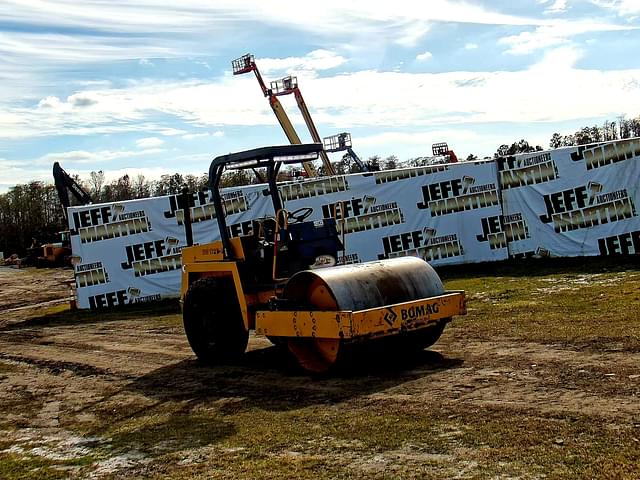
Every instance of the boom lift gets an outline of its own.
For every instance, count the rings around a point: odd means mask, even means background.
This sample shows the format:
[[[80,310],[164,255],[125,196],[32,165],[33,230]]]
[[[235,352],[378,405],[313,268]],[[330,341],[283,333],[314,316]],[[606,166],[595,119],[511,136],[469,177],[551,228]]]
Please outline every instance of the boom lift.
[[[361,172],[367,172],[371,170],[366,164],[361,161],[357,154],[353,151],[351,137],[350,133],[344,132],[339,134],[324,138],[323,141],[325,151],[330,153],[335,152],[344,151],[346,150],[351,159],[356,163]]]
[[[310,113],[307,107],[301,92],[298,86],[297,77],[292,76],[288,76],[279,80],[271,82],[271,92],[276,96],[287,95],[293,93],[295,97],[298,107],[303,117],[312,138],[314,142],[321,142],[321,139]],[[330,162],[326,152],[324,150],[320,152],[320,157],[327,175],[332,176],[336,174],[335,170]]]
[[[277,97],[272,90],[267,87],[258,69],[253,55],[247,54],[232,61],[232,65],[233,75],[239,75],[251,72],[255,74],[264,96],[269,99],[269,103],[273,111],[287,138],[291,144],[301,144],[301,141],[290,120]],[[312,162],[303,162],[302,166],[309,178],[317,177],[317,173]]]
[[[457,156],[448,146],[448,145],[446,142],[436,143],[432,145],[432,153],[434,157],[448,157],[444,163],[454,163],[458,162]]]
[[[317,158],[322,149],[321,143],[307,144],[266,147],[216,157],[210,165],[209,182],[221,240],[182,249],[181,295],[185,333],[192,349],[201,361],[207,363],[223,363],[237,359],[246,349],[250,330],[267,337],[278,345],[286,345],[302,367],[312,372],[324,372],[336,362],[339,352],[349,344],[393,336],[407,348],[425,348],[437,341],[452,316],[466,313],[464,291],[445,291],[438,275],[424,260],[414,257],[405,257],[353,265],[317,267],[333,264],[342,246],[337,233],[335,219],[307,220],[314,211],[309,206],[289,213],[275,184],[280,165],[299,163]],[[230,238],[219,184],[225,169],[254,169],[266,167],[268,190],[264,192],[271,197],[274,216],[253,220],[252,235]]]

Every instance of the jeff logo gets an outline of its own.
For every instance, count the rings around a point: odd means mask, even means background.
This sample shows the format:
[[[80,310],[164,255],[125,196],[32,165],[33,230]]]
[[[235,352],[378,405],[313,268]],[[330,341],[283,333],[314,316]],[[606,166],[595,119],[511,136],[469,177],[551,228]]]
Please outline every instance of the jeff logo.
[[[437,232],[434,228],[428,227],[422,228],[424,229],[388,236],[382,238],[384,253],[378,255],[378,259],[384,259],[410,255],[419,257],[428,261],[453,257],[460,256],[464,254],[463,248],[458,239],[456,234],[437,236]]]
[[[89,243],[142,233],[151,231],[151,223],[144,210],[140,210],[131,212],[126,212],[125,206],[121,204],[112,204],[114,205],[91,208],[77,212],[73,212],[71,219],[73,225],[70,231],[70,235],[79,235],[81,243]]]
[[[362,197],[323,205],[321,209],[324,218],[333,218],[337,219],[336,226],[339,234],[346,233],[350,233],[376,229],[392,225],[396,225],[404,223],[404,217],[402,212],[396,202],[392,202],[378,205],[375,197],[367,195]]]
[[[429,209],[432,217],[464,211],[498,205],[498,192],[495,184],[491,183],[482,185],[475,185],[475,178],[468,176],[464,177],[430,184],[422,186],[422,192],[423,200],[417,203],[418,209]]]
[[[190,216],[192,224],[216,218],[215,210],[208,190],[193,193],[186,197],[180,194],[169,197],[170,209],[164,212],[165,218],[175,218],[178,225],[184,225],[184,212],[186,208],[190,208]],[[249,210],[249,203],[244,193],[240,190],[222,193],[222,203],[226,216],[243,212]]]
[[[509,242],[523,240],[529,238],[529,234],[528,227],[521,213],[517,213],[506,216],[493,216],[481,218],[481,222],[483,233],[476,236],[478,242],[489,242],[490,249],[495,249],[506,248]]]
[[[140,288],[130,287],[127,289],[122,289],[114,291],[102,293],[97,295],[88,297],[89,306],[92,310],[122,306],[130,304],[157,301],[161,299],[161,295],[157,294],[145,296],[142,296]]]
[[[126,270],[133,269],[134,275],[140,277],[180,269],[182,265],[181,254],[181,249],[179,239],[171,237],[167,237],[163,239],[135,244],[126,246],[125,249],[127,257],[127,261],[121,263],[121,269]]]
[[[640,140],[636,139],[626,140],[621,141],[588,145],[578,147],[577,151],[571,154],[571,159],[576,162],[580,161],[584,161],[587,170],[603,167],[611,164],[627,160],[636,157],[640,157]]]
[[[631,218],[637,216],[635,206],[626,189],[619,190],[608,193],[601,193],[604,189],[603,185],[597,182],[591,182],[587,185],[565,190],[545,195],[544,201],[547,212],[539,217],[543,223],[553,224],[555,232],[563,232],[605,224]]]
[[[496,159],[498,169],[500,186],[504,189],[516,188],[528,185],[533,185],[542,183],[557,179],[558,175],[557,167],[549,152],[527,156],[525,155],[514,157],[516,156],[500,157]]]
[[[637,230],[621,234],[598,239],[598,244],[600,255],[606,256],[613,255],[635,255],[640,254],[640,230]]]
[[[95,263],[75,265],[74,274],[77,288],[87,287],[109,283],[109,277],[108,273],[101,262],[95,262]]]

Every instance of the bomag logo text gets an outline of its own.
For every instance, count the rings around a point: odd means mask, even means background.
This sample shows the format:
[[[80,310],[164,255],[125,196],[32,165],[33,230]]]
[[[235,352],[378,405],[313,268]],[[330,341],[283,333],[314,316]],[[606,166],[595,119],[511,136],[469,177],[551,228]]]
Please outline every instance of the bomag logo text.
[[[498,192],[495,183],[479,185],[475,185],[475,178],[468,176],[461,178],[434,183],[422,186],[422,190],[423,200],[417,204],[418,209],[429,209],[432,217],[450,214],[468,210],[483,208],[498,205]]]
[[[335,202],[323,205],[321,209],[324,218],[333,218],[337,219],[336,226],[339,234],[345,233],[345,234],[381,228],[392,225],[396,225],[404,223],[404,217],[402,212],[395,201],[378,205],[376,197],[365,195],[365,196],[348,200]]]
[[[125,246],[127,261],[121,263],[121,269],[126,270],[133,269],[134,275],[140,277],[180,269],[182,265],[181,250],[178,239],[167,237],[168,238]]]
[[[588,145],[578,147],[577,151],[572,153],[571,157],[573,161],[584,161],[587,170],[598,168],[640,156],[640,140],[635,139],[621,141]]]
[[[557,167],[549,152],[530,156],[522,156],[516,157],[512,156],[504,157],[500,157],[496,159],[498,169],[500,186],[504,189],[514,188],[542,183],[557,179],[558,175]]]
[[[552,223],[556,233],[581,229],[623,220],[637,216],[635,206],[626,189],[619,190],[607,193],[600,193],[603,189],[603,185],[597,182],[591,182],[587,185],[544,195],[544,201],[547,212],[539,217],[543,223]]]
[[[457,234],[453,234],[441,236],[436,236],[437,232],[434,228],[426,227],[424,229],[388,236],[382,238],[384,253],[378,255],[378,259],[384,259],[410,255],[419,257],[429,261],[454,257],[463,255],[464,251],[462,246],[457,237]]]
[[[529,234],[528,227],[521,213],[516,213],[508,216],[494,216],[482,218],[481,222],[483,233],[476,236],[478,242],[489,242],[490,249],[495,249],[506,248],[509,242],[523,240],[529,238]]]
[[[125,207],[120,204],[116,204],[109,206],[105,206],[88,209],[77,212],[73,212],[72,219],[73,226],[69,233],[72,235],[79,235],[82,244],[89,243],[142,233],[151,231],[151,223],[143,210],[129,212],[125,212]]]
[[[401,317],[402,321],[408,321],[412,323],[417,323],[423,320],[428,319],[431,315],[439,313],[439,304],[435,302],[428,303],[414,306],[405,309],[401,309]]]

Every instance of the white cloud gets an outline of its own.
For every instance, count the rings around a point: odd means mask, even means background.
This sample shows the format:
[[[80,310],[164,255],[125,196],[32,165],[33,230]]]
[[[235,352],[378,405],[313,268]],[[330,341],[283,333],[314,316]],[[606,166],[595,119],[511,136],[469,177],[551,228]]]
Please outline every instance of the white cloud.
[[[550,4],[544,11],[545,14],[553,14],[564,13],[568,9],[567,0],[538,0],[538,3],[543,4]]]
[[[402,30],[398,32],[393,41],[398,44],[405,47],[414,47],[428,32],[431,28],[428,24],[420,22],[409,22]]]
[[[220,130],[216,130],[218,131],[210,132],[192,133],[183,135],[182,138],[186,140],[190,140],[200,138],[214,137],[219,138],[224,136],[224,132]]]
[[[69,35],[32,32],[6,32],[0,32],[0,52],[3,56],[3,62],[10,62],[26,63],[29,58],[32,62],[37,59],[42,64],[59,64],[83,62],[99,62],[129,59],[138,59],[142,57],[159,57],[176,56],[179,52],[177,48],[155,44],[148,38],[131,38],[109,37],[94,35],[86,35],[81,37]]]
[[[136,145],[140,148],[145,149],[156,148],[162,146],[165,141],[157,137],[147,137],[145,138],[141,138],[136,141]]]
[[[115,160],[119,160],[147,155],[154,155],[163,151],[154,147],[140,151],[116,150],[107,150],[91,151],[79,150],[63,152],[50,153],[30,161],[37,165],[50,165],[57,161],[63,164],[79,165],[88,164],[94,164],[107,163]]]
[[[473,50],[478,48],[479,46],[475,43],[468,42],[470,43],[466,43],[464,47],[467,50]]]
[[[528,54],[538,50],[556,46],[570,44],[572,37],[596,32],[628,30],[631,27],[585,22],[574,22],[570,23],[562,22],[555,22],[557,23],[537,27],[532,31],[524,31],[517,35],[513,35],[501,38],[498,43],[508,47],[506,53],[518,55]]]
[[[568,34],[560,28],[548,26],[537,27],[534,31],[526,31],[519,34],[506,37],[499,40],[498,44],[508,46],[506,53],[517,55],[529,54],[534,51],[566,43],[568,42]]]
[[[433,130],[414,132],[403,132],[389,131],[377,134],[358,137],[354,137],[354,150],[364,158],[380,153],[383,148],[393,152],[393,145],[402,145],[406,155],[400,161],[422,156],[432,156],[431,148],[433,143],[447,142],[449,146],[457,155],[460,160],[464,159],[471,153],[476,155],[491,154],[497,146],[507,141],[502,133],[492,135],[482,134],[472,129],[439,128]]]
[[[637,115],[637,106],[640,102],[640,89],[634,86],[640,82],[640,69],[612,71],[585,70],[574,67],[582,52],[573,47],[550,50],[541,62],[527,69],[509,72],[475,72],[411,73],[364,70],[312,79],[301,77],[306,101],[319,128],[374,127],[387,125],[397,127],[431,126],[454,123],[563,121],[620,114]],[[37,108],[16,108],[0,112],[0,137],[9,138],[49,135],[82,135],[134,131],[160,134],[165,127],[154,123],[155,115],[169,116],[203,129],[225,125],[246,126],[264,126],[277,131],[276,121],[254,78],[248,77],[224,77],[213,83],[147,83],[124,89],[108,89],[77,92],[78,98],[99,98],[98,103],[89,107],[78,107],[67,101],[43,100]],[[282,102],[295,124],[304,131],[304,125],[293,102],[286,99]],[[140,144],[148,147],[160,145],[162,140],[154,136]],[[165,134],[190,135],[187,131],[169,129]],[[215,102],[202,102],[203,98],[217,99]]]
[[[230,38],[229,45],[245,45],[252,37],[237,36],[238,31],[246,32],[248,24],[258,24],[267,29],[280,32],[282,27],[318,40],[332,46],[338,44],[345,51],[353,51],[359,54],[374,55],[396,45],[415,47],[436,22],[525,27],[529,29],[544,26],[574,29],[574,22],[505,14],[496,9],[464,1],[450,0],[402,0],[384,3],[365,0],[354,0],[345,4],[344,0],[326,0],[313,6],[314,15],[309,15],[306,8],[279,9],[259,0],[187,0],[169,5],[159,0],[136,2],[122,0],[79,2],[72,0],[4,0],[5,7],[0,13],[0,22],[25,27],[0,32],[0,77],[3,87],[0,91],[0,101],[14,101],[35,95],[45,98],[59,83],[49,75],[60,74],[69,68],[88,70],[93,64],[129,61],[149,64],[151,58],[191,58],[196,64],[211,53],[211,38]],[[348,60],[339,54],[326,49],[318,49],[315,58],[274,59],[276,68],[288,73],[303,71],[316,72],[340,66]],[[635,0],[611,0],[609,5],[625,16],[638,9]],[[542,41],[541,45],[558,45],[563,43],[557,33],[554,41]],[[263,59],[265,72],[270,67],[268,59]],[[617,26],[603,24],[602,29],[613,29]],[[518,51],[527,48],[516,46],[509,50]],[[53,33],[75,31],[84,33]]]
[[[592,3],[603,8],[613,10],[618,15],[622,17],[629,17],[628,20],[634,20],[640,13],[640,3],[636,0],[591,0]]]
[[[423,61],[431,59],[433,55],[432,54],[430,51],[426,51],[416,56],[416,60],[421,61]]]
[[[8,160],[0,158],[0,192],[5,191],[8,187],[19,184],[23,184],[33,181],[40,181],[51,184],[53,180],[51,167],[54,162],[59,162],[70,172],[69,166],[75,174],[88,179],[91,171],[103,168],[109,181],[122,175],[116,175],[120,171],[105,167],[110,162],[138,158],[142,156],[159,154],[162,150],[156,149],[151,149],[140,151],[111,150],[103,150],[91,151],[79,150],[51,153],[32,159]],[[151,176],[155,167],[145,168],[136,169],[128,169],[132,171],[140,171],[150,178],[160,178]],[[162,173],[169,173],[165,168]]]
[[[311,52],[303,57],[269,58],[262,58],[256,59],[256,63],[263,74],[288,73],[312,72],[331,69],[347,63],[347,59],[340,55],[327,50],[319,49]]]
[[[54,109],[58,109],[61,107],[62,103],[58,97],[53,96],[49,96],[39,101],[38,106],[38,108],[47,109],[49,108]]]
[[[209,137],[211,135],[208,133],[193,133],[191,134],[186,134],[181,137],[181,138],[186,140],[190,140]]]

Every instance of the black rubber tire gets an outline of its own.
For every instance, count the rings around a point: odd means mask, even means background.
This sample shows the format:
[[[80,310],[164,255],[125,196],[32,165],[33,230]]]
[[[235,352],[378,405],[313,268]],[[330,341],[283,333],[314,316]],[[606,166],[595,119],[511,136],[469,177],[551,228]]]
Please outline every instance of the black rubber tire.
[[[436,343],[441,336],[446,326],[450,319],[442,319],[434,325],[411,332],[401,334],[401,345],[408,350],[417,351],[426,349]]]
[[[192,283],[186,293],[183,306],[183,322],[186,335],[192,349],[201,362],[209,365],[234,363],[245,353],[248,341],[248,332],[245,328],[235,290],[230,281],[210,277],[206,277]]]

